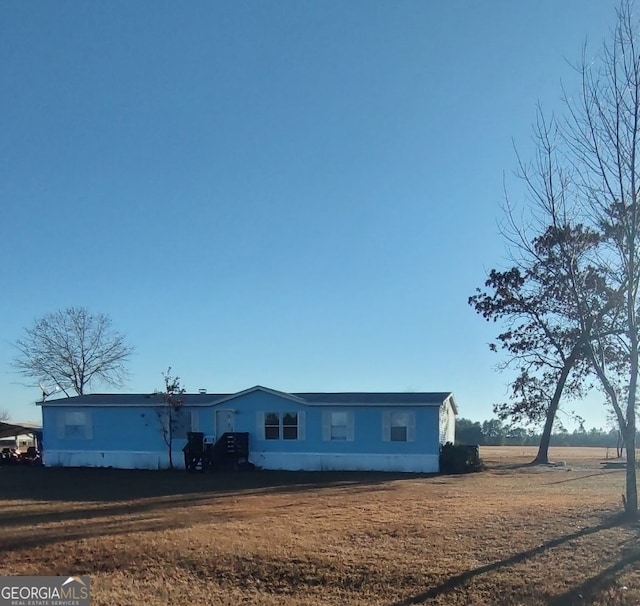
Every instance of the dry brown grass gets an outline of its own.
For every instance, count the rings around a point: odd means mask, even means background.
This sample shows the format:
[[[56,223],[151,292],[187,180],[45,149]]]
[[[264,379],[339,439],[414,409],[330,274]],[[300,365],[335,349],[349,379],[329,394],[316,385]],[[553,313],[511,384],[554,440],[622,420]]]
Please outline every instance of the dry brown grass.
[[[598,467],[601,462],[616,460],[616,448],[578,447],[550,447],[549,452],[549,461],[556,463],[564,463],[568,465],[586,467]],[[534,446],[503,446],[497,447],[481,446],[481,455],[484,461],[494,465],[511,464],[527,464],[535,458],[538,448]],[[640,449],[636,454],[640,454]]]
[[[474,475],[427,477],[384,474],[300,474],[286,473],[196,474],[140,471],[0,468],[4,497],[0,501],[2,574],[90,574],[95,605],[242,604],[297,606],[306,605],[515,604],[640,604],[640,555],[637,524],[622,524],[612,515],[619,510],[624,472],[598,469],[599,454],[566,448],[557,459],[582,462],[583,469],[561,468],[544,471],[516,464],[530,454],[492,449],[482,453],[490,462],[489,471]]]

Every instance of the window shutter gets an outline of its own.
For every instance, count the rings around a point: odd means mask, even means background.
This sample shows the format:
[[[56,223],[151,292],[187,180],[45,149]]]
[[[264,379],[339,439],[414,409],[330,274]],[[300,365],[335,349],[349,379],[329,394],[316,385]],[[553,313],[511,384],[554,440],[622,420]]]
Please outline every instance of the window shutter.
[[[195,432],[199,431],[199,415],[198,411],[193,410],[195,411],[191,411],[191,432]]]
[[[325,441],[329,441],[331,438],[331,411],[323,411],[322,416],[322,439]]]
[[[257,436],[259,440],[265,440],[265,412],[256,412],[256,430]]]
[[[382,437],[383,441],[391,441],[391,411],[384,411],[382,419]]]
[[[84,430],[86,439],[93,439],[93,433],[92,414],[89,412],[85,412],[83,416],[84,416]]]
[[[58,439],[65,439],[65,419],[66,413],[63,411],[56,411],[55,416],[56,414],[56,435]]]
[[[415,412],[409,412],[407,416],[408,417],[407,422],[407,441],[410,442],[415,441]]]
[[[354,412],[347,412],[347,426],[346,441],[354,441]]]
[[[298,440],[305,440],[306,434],[306,416],[304,411],[300,411],[297,413],[298,425]]]

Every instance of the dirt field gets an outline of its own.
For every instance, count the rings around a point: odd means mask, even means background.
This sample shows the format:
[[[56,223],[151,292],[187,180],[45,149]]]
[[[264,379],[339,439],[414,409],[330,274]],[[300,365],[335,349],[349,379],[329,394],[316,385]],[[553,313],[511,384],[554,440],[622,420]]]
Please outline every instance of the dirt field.
[[[489,471],[465,476],[410,476],[399,474],[308,474],[253,472],[223,475],[89,469],[0,468],[1,574],[91,574],[94,605],[239,604],[284,606],[317,605],[407,606],[413,604],[502,605],[640,604],[640,526],[618,523],[624,472],[600,470],[604,449],[557,449],[550,454],[567,465],[543,470],[518,464],[532,459],[532,450],[515,447],[483,449]]]

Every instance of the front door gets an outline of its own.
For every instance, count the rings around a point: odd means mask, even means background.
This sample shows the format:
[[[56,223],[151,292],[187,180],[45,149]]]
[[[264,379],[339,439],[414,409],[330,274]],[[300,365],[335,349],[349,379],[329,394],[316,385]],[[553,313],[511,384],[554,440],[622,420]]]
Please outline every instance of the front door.
[[[215,416],[216,437],[216,441],[225,433],[234,431],[234,415],[233,411],[229,410],[216,410]]]

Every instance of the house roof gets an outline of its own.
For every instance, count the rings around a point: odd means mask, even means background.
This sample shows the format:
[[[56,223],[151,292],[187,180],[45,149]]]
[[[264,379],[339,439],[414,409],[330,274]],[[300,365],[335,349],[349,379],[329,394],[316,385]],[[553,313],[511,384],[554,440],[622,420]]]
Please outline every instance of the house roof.
[[[88,394],[66,398],[58,398],[41,402],[37,402],[38,405],[53,406],[160,406],[163,402],[162,395],[155,393],[147,394],[139,393],[137,394]],[[202,393],[190,394],[186,393],[181,396],[187,405],[205,406],[212,405],[227,397],[232,394],[200,394]]]
[[[442,404],[448,397],[452,395],[451,392],[341,392],[337,393],[299,393],[293,394],[310,403],[329,404],[401,404],[407,405],[414,404]]]
[[[267,393],[295,401],[301,404],[308,404],[296,394],[292,394],[260,386],[256,386],[233,394],[224,395],[216,404],[229,401],[243,396],[253,392],[261,391]]]
[[[317,406],[346,406],[372,405],[377,406],[439,406],[449,399],[457,415],[457,409],[452,392],[314,392],[288,393],[260,386],[254,387],[234,393],[211,394],[207,393],[183,394],[184,404],[190,406],[212,406],[235,399],[256,391],[261,391],[289,399],[304,405]],[[160,406],[163,402],[161,394],[91,394],[67,398],[61,398],[38,403],[39,405],[54,406]]]
[[[347,392],[319,393],[298,393],[292,394],[304,400],[308,405],[350,405],[355,406],[359,405],[390,406],[441,406],[448,398],[456,415],[458,412],[452,392]]]

